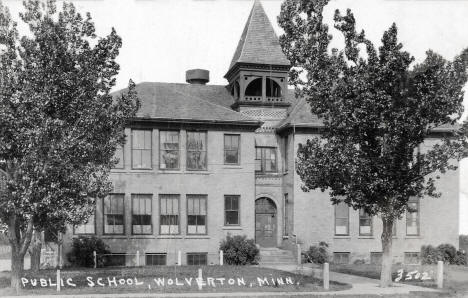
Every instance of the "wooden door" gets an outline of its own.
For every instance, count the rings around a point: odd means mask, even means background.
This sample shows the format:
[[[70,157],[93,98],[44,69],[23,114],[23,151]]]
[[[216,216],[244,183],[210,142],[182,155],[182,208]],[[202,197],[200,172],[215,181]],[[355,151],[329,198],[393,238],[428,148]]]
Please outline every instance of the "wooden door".
[[[255,226],[255,237],[256,243],[263,247],[275,247],[277,244],[277,223],[276,208],[274,204],[270,199],[266,198],[261,198],[256,201]]]

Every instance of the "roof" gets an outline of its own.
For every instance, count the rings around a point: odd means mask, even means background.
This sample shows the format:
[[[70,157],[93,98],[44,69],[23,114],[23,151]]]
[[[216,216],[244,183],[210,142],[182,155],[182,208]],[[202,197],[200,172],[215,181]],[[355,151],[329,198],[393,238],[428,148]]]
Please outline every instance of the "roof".
[[[280,130],[292,126],[315,127],[323,127],[323,122],[314,114],[312,114],[311,109],[305,98],[301,97],[294,102],[295,104],[291,107],[290,111],[285,119],[278,124],[277,129]],[[294,94],[294,90],[288,90],[288,93]]]
[[[136,116],[136,119],[145,119],[167,121],[187,121],[204,122],[227,123],[235,123],[241,125],[255,125],[259,126],[261,122],[257,120],[230,109],[229,107],[234,101],[225,86],[213,85],[182,84],[177,83],[144,82],[136,85],[137,95],[141,102],[141,106]],[[126,89],[115,92],[113,95],[118,95]]]
[[[260,2],[259,1],[255,1],[243,31],[229,68],[230,69],[237,63],[251,63],[260,64],[283,65],[289,66],[290,63],[282,51],[278,38]]]

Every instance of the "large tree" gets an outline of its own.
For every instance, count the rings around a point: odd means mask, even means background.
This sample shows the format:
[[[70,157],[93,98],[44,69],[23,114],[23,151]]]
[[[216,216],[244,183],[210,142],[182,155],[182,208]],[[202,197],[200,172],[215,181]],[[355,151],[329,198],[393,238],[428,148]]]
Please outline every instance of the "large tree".
[[[139,106],[133,83],[129,82],[129,91],[115,99],[109,94],[119,70],[116,60],[122,41],[113,28],[110,34],[102,38],[96,37],[94,24],[89,13],[84,16],[77,12],[72,4],[64,3],[61,10],[57,11],[55,1],[41,2],[37,0],[24,1],[24,13],[20,14],[21,20],[29,27],[29,32],[20,38],[16,26],[7,9],[0,3],[0,164],[7,176],[6,191],[2,192],[0,199],[0,220],[7,224],[12,253],[11,286],[18,289],[20,275],[23,269],[24,259],[34,231],[41,231],[48,226],[53,226],[60,230],[66,226],[80,223],[87,219],[93,209],[94,200],[105,196],[112,188],[108,178],[111,168],[115,163],[114,155],[116,147],[124,142],[123,128],[128,119],[134,116]]]
[[[330,48],[331,35],[328,27],[323,20],[323,10],[329,0],[285,0],[278,20],[285,33],[279,38],[283,49],[293,66],[290,72],[291,83],[296,86],[298,96],[305,96],[312,110],[323,122],[323,129],[320,138],[313,138],[300,145],[297,154],[297,172],[303,182],[303,190],[308,191],[313,189],[328,190],[333,204],[343,202],[356,209],[362,209],[371,216],[379,216],[384,224],[381,239],[383,255],[380,286],[389,286],[391,282],[391,255],[393,223],[407,211],[414,212],[408,205],[408,199],[426,196],[439,197],[435,183],[440,174],[456,168],[456,163],[463,155],[463,148],[466,144],[463,131],[456,123],[462,112],[463,87],[467,79],[466,66],[467,50],[450,62],[432,51],[427,51],[427,55],[421,63],[413,65],[414,59],[397,40],[397,27],[394,23],[384,33],[378,48],[365,36],[364,31],[357,32],[354,16],[349,8],[344,16],[338,9],[334,15],[334,27],[344,35],[344,49]],[[450,132],[437,134],[441,140],[423,152],[418,149],[426,138],[434,134],[439,126]]]

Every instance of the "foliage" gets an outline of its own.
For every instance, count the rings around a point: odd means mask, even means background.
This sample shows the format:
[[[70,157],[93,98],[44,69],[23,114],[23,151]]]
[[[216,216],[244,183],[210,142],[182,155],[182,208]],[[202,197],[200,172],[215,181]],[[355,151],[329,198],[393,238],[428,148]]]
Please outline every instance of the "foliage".
[[[82,236],[73,239],[72,246],[72,250],[68,253],[67,257],[69,262],[74,266],[85,267],[94,267],[94,258],[93,253],[95,250],[97,255],[96,259],[97,263],[97,267],[104,267],[105,257],[101,254],[109,254],[110,252],[107,245],[103,241],[102,239],[94,237],[83,237]]]
[[[328,249],[329,245],[325,242],[321,241],[318,245],[314,246],[310,246],[308,251],[305,252],[306,259],[309,263],[310,262],[318,264],[322,264],[329,261],[329,256]]]
[[[467,264],[467,258],[466,253],[456,249],[453,245],[449,244],[442,244],[434,248],[431,244],[426,246],[424,244],[421,248],[421,260],[422,264],[437,264],[438,260],[448,264],[465,265]]]
[[[344,35],[344,46],[342,50],[328,47],[332,38],[323,19],[323,10],[330,0],[285,0],[278,20],[285,33],[280,38],[281,47],[292,64],[289,81],[296,86],[296,95],[306,98],[311,108],[311,112],[324,122],[320,137],[309,139],[306,144],[299,144],[296,166],[297,172],[303,183],[302,189],[306,191],[317,189],[329,192],[332,203],[344,202],[356,209],[362,209],[369,215],[379,215],[383,222],[382,244],[383,252],[381,286],[388,286],[390,282],[392,227],[394,221],[408,211],[408,201],[411,197],[440,196],[436,189],[436,180],[448,170],[456,170],[456,163],[451,161],[461,159],[466,153],[467,142],[465,136],[468,126],[467,122],[458,130],[456,123],[463,110],[463,87],[467,80],[468,48],[451,62],[432,51],[427,51],[425,61],[415,65],[413,57],[403,49],[403,45],[398,41],[396,24],[392,24],[384,33],[378,48],[365,35],[364,31],[357,32],[354,14],[348,9],[344,15],[337,9],[334,15],[334,27]],[[439,141],[426,144],[424,153],[419,149],[425,138],[437,136]]]
[[[223,251],[224,259],[225,263],[231,265],[237,265],[258,264],[259,256],[259,249],[257,248],[253,239],[249,239],[244,235],[242,236],[238,235],[232,236],[228,235],[220,244],[220,248],[219,249]]]
[[[98,38],[95,33],[95,27],[89,13],[84,16],[77,12],[72,4],[65,3],[59,12],[54,1],[41,2],[37,0],[26,0],[24,4],[25,11],[19,15],[29,29],[28,33],[20,37],[7,9],[0,4],[0,161],[4,161],[2,167],[8,175],[6,192],[0,198],[0,221],[7,223],[12,250],[13,282],[17,276],[16,272],[22,269],[22,260],[31,240],[33,229],[41,231],[49,225],[63,231],[66,225],[84,222],[93,211],[94,199],[103,197],[112,189],[108,177],[111,167],[117,162],[113,157],[117,146],[124,143],[123,129],[126,122],[135,115],[139,105],[132,81],[127,92],[114,99],[110,94],[120,67],[115,60],[122,42],[113,28],[107,37]]]

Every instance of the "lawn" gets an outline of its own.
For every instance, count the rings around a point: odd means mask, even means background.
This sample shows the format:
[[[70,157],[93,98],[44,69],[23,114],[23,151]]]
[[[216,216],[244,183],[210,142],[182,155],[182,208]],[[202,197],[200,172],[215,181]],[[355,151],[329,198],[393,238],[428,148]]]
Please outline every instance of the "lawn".
[[[321,280],[310,276],[300,275],[283,271],[253,266],[160,266],[156,267],[133,267],[90,269],[86,268],[76,269],[65,269],[61,271],[64,286],[59,294],[132,293],[166,293],[189,292],[224,292],[267,291],[271,292],[284,291],[324,291]],[[30,271],[25,271],[24,278],[24,286],[21,290],[21,295],[31,295],[35,294],[48,295],[57,294],[55,282],[56,278],[56,270],[42,270],[37,274],[33,275]],[[9,285],[9,273],[3,272],[0,276],[0,296],[14,294]],[[331,282],[329,287],[332,291],[348,289],[350,285],[335,282]],[[197,280],[199,267],[202,269],[202,281]]]
[[[437,265],[393,265],[392,274],[392,279],[395,280],[399,275],[397,271],[403,269],[402,280],[398,282],[427,287],[436,287],[436,279]],[[443,288],[452,294],[468,294],[468,266],[444,265],[444,286]],[[380,279],[380,265],[364,264],[351,264],[347,265],[335,264],[330,264],[330,270],[332,271],[362,276],[376,279]],[[427,273],[427,280],[421,280],[423,271]],[[406,280],[408,273],[413,273],[410,280]],[[419,276],[416,272],[415,271],[419,272]]]

